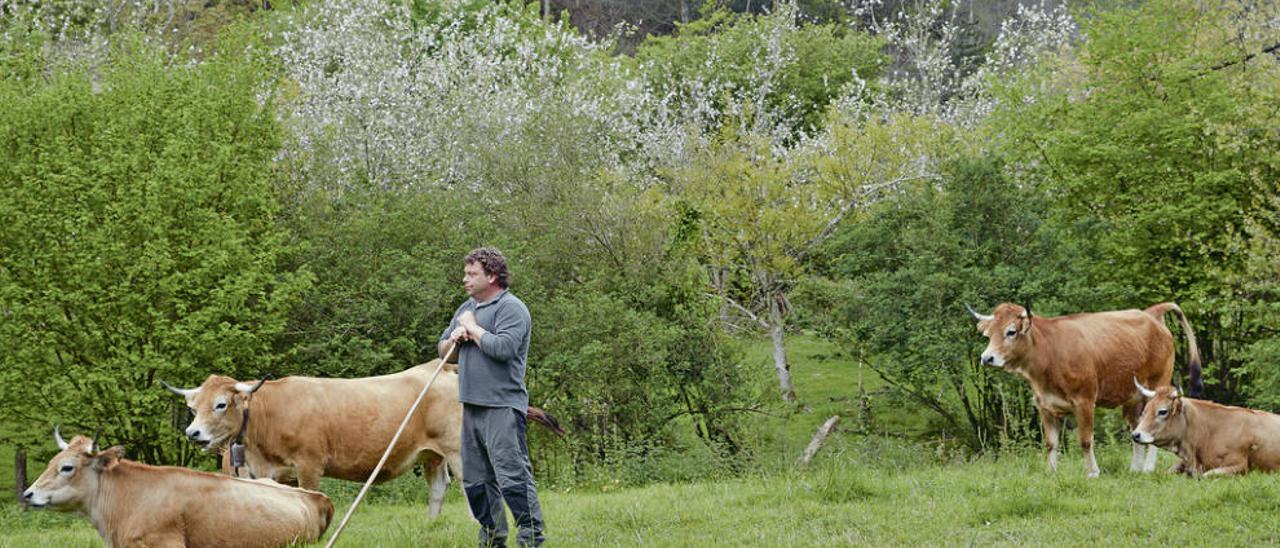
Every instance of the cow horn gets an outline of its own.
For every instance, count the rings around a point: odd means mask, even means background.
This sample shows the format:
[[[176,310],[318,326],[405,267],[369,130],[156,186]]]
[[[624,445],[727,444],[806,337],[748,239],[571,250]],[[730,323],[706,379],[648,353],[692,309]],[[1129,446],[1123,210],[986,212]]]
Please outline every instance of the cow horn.
[[[60,423],[55,426],[54,432],[55,440],[60,450],[65,450],[69,447],[69,443],[64,440],[60,434]]]
[[[163,380],[157,379],[163,386],[174,393],[184,397],[184,398],[192,396],[200,391],[201,387],[190,389],[181,389],[170,385]]]
[[[1029,333],[1032,326],[1032,313],[1031,304],[1029,299],[1024,307],[1024,316],[1027,320],[1027,324],[1023,332],[1025,333]]]
[[[1134,383],[1141,393],[1145,398],[1152,398],[1156,396],[1156,392],[1147,388],[1141,384],[1135,376],[1134,379]]]
[[[254,385],[250,386],[246,383],[241,382],[235,384],[235,389],[241,393],[252,394],[256,392],[265,382],[266,378],[265,376]]]
[[[1181,397],[1181,395],[1176,387],[1172,388],[1170,397],[1173,399],[1177,399]]]
[[[988,315],[983,315],[974,310],[970,305],[966,303],[965,305],[968,311],[973,318],[977,321],[988,321],[992,319],[992,316]]]

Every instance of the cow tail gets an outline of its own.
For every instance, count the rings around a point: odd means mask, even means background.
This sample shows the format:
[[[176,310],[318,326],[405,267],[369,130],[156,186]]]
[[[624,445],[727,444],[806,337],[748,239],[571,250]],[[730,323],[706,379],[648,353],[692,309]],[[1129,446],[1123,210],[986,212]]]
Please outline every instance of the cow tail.
[[[1151,307],[1148,311],[1156,313],[1157,317],[1162,318],[1165,313],[1170,310],[1176,312],[1182,329],[1188,339],[1188,367],[1191,385],[1188,390],[1188,395],[1192,397],[1199,397],[1203,392],[1204,387],[1202,377],[1202,362],[1193,330],[1183,311],[1176,303],[1169,302]]]
[[[565,432],[556,419],[552,415],[541,409],[533,406],[528,406],[526,415],[527,420],[539,424],[560,436],[564,436]]]

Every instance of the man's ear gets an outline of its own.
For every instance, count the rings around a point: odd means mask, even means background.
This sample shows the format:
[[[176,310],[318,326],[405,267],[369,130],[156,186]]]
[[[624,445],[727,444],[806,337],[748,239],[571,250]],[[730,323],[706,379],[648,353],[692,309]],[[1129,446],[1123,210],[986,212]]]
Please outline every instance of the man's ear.
[[[93,466],[95,470],[102,471],[109,470],[117,465],[121,459],[125,457],[125,450],[123,446],[115,446],[102,451],[93,457]]]

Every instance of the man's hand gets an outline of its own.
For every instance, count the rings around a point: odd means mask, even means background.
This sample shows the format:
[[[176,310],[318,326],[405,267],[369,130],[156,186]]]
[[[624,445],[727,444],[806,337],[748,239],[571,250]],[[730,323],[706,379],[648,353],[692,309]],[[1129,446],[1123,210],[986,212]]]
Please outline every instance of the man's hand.
[[[467,339],[478,341],[486,332],[476,321],[473,311],[468,310],[461,315],[458,320],[459,328],[465,330],[467,334]]]
[[[469,337],[466,328],[460,326],[456,328],[451,333],[448,340],[452,343],[456,344],[462,341],[466,341]]]

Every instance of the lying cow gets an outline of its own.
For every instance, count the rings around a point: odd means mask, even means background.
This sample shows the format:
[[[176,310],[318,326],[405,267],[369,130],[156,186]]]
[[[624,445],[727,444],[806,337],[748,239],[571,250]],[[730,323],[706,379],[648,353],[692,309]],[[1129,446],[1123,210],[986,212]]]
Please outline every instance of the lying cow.
[[[1131,433],[1135,443],[1148,444],[1171,451],[1183,460],[1174,470],[1196,475],[1220,475],[1241,474],[1251,470],[1273,471],[1280,468],[1280,415],[1249,409],[1222,405],[1208,401],[1184,397],[1175,388],[1167,386],[1152,390],[1140,385],[1135,378],[1134,383],[1149,400],[1137,428]]]
[[[1168,311],[1176,312],[1189,345],[1189,365],[1193,387],[1200,387],[1201,363],[1193,331],[1181,309],[1175,303],[1162,303],[1146,309],[1077,314],[1051,318],[1033,317],[1028,308],[1004,302],[990,315],[982,315],[969,308],[979,331],[990,340],[981,357],[982,364],[998,367],[1027,379],[1034,394],[1034,401],[1041,419],[1049,469],[1056,470],[1059,431],[1063,417],[1074,412],[1088,477],[1096,477],[1099,473],[1092,447],[1095,406],[1108,408],[1121,407],[1130,429],[1137,425],[1144,398],[1131,382],[1134,377],[1152,386],[1167,386],[1171,381],[1174,362],[1174,344],[1172,335],[1162,320]],[[1154,469],[1158,450],[1134,443],[1130,470],[1150,472]]]
[[[99,452],[91,439],[78,435],[69,444],[55,431],[55,438],[61,451],[54,457],[32,487],[23,492],[23,502],[31,507],[79,513],[90,520],[109,547],[284,546],[316,540],[323,534],[332,519],[334,507],[323,493],[289,487],[267,480],[247,480],[177,467],[152,466],[124,459],[122,446]]]
[[[356,379],[330,379],[295,376],[251,384],[212,374],[196,389],[167,388],[183,396],[196,415],[185,431],[188,438],[206,451],[223,451],[242,436],[248,475],[296,483],[304,489],[318,489],[320,476],[364,482],[372,472],[415,399],[438,366],[439,359],[394,374]],[[448,482],[447,468],[455,477],[462,478],[460,446],[462,406],[458,399],[458,378],[455,367],[447,366],[433,383],[375,481],[382,482],[397,478],[418,463],[423,464],[429,484],[428,518],[438,516]],[[563,434],[555,420],[540,409],[530,407],[527,418]]]

